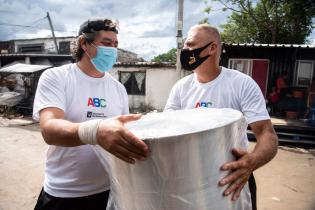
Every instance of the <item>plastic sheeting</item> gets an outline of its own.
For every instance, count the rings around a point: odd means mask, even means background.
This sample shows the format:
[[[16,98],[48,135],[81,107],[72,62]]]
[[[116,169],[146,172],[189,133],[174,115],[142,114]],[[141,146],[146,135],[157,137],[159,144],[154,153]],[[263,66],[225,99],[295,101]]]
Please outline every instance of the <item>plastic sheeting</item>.
[[[18,104],[23,98],[23,97],[20,93],[14,92],[3,92],[5,93],[0,93],[0,105],[4,105],[10,107],[12,107]]]
[[[240,112],[230,109],[198,109],[159,113],[153,113],[146,115],[139,120],[126,125],[135,135],[144,140],[151,150],[151,156],[145,161],[140,161],[133,165],[124,162],[110,154],[99,146],[93,147],[104,166],[109,173],[111,181],[111,193],[107,210],[190,210],[194,209],[203,210],[215,209],[234,210],[244,210],[251,209],[251,200],[248,185],[246,185],[237,201],[231,201],[231,197],[223,197],[222,193],[227,188],[218,186],[218,181],[229,173],[219,170],[221,165],[234,159],[231,153],[232,147],[240,147],[242,138],[246,131],[246,123]]]
[[[25,92],[25,79],[26,79],[24,75],[20,74],[10,74],[4,78],[5,83],[8,82],[7,86],[8,85],[14,92],[20,93],[24,98]]]

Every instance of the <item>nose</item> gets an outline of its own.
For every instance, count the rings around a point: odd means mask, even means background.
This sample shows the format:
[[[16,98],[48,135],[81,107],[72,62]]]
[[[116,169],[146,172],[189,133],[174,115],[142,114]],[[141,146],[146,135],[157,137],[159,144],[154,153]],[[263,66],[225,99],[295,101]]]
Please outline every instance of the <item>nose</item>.
[[[187,43],[185,41],[183,48],[183,49],[187,49],[191,50]]]
[[[184,49],[193,50],[193,45],[188,39],[184,44],[183,50]]]
[[[190,51],[194,49],[192,47],[184,46],[183,49],[186,49]]]

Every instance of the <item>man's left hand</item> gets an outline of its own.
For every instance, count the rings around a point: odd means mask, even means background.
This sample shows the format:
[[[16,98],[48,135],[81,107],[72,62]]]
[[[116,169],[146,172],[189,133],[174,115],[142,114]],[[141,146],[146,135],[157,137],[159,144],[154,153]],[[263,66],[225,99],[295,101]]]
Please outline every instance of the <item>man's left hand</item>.
[[[220,169],[224,171],[232,171],[231,173],[219,181],[219,186],[224,186],[228,185],[228,188],[224,191],[223,195],[228,196],[232,194],[232,199],[233,201],[237,200],[240,195],[241,191],[248,180],[251,174],[254,170],[256,165],[256,160],[255,156],[251,153],[249,153],[245,150],[239,149],[234,148],[233,150],[232,148],[232,154],[236,157],[236,161],[229,162],[222,165]]]

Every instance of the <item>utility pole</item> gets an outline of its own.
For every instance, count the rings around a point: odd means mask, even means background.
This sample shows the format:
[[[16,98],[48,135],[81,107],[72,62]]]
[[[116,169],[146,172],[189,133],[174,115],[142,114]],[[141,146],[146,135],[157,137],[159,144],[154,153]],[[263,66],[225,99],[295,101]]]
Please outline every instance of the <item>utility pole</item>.
[[[179,79],[181,78],[181,69],[180,56],[180,52],[183,46],[183,9],[184,0],[177,0],[177,20],[176,24],[177,36],[176,34],[177,40],[177,52],[176,69],[176,73]]]
[[[59,54],[59,51],[56,39],[54,32],[54,30],[51,19],[49,13],[50,12],[47,12],[47,16],[49,23],[51,29],[52,35],[54,42],[56,50],[56,54]]]

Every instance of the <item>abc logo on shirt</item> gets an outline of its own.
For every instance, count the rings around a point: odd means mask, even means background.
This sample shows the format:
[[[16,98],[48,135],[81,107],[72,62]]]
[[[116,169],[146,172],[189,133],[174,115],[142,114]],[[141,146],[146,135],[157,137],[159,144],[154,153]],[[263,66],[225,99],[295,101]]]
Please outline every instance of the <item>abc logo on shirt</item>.
[[[197,102],[195,106],[195,108],[202,107],[210,108],[213,104],[212,102]]]
[[[88,107],[92,106],[93,107],[97,107],[104,108],[108,105],[106,105],[106,101],[105,99],[95,98],[89,98],[88,101]]]

